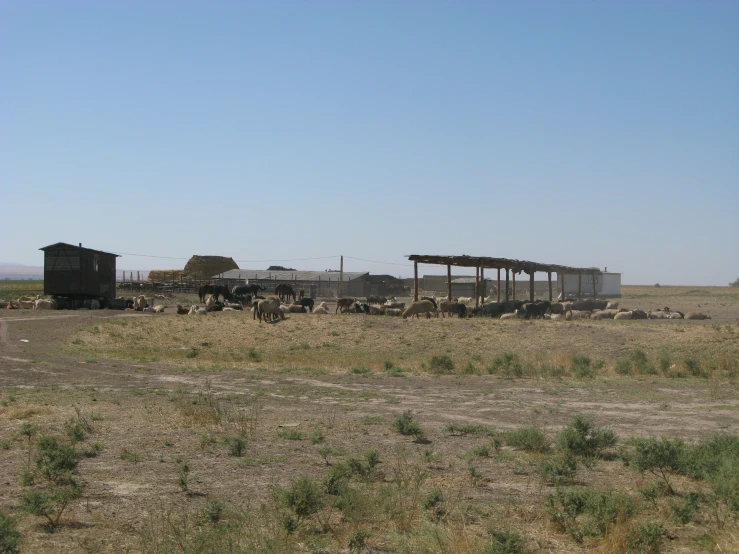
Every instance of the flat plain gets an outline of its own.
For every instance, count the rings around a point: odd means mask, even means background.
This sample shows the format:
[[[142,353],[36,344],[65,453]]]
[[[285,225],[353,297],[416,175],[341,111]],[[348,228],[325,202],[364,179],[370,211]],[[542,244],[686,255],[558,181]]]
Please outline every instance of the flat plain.
[[[100,311],[46,311],[2,310],[0,324],[0,509],[16,518],[24,552],[623,552],[653,545],[661,552],[739,552],[739,479],[724,497],[710,481],[677,468],[669,474],[673,495],[658,486],[664,479],[630,461],[635,439],[653,437],[682,439],[687,450],[713,436],[736,437],[739,429],[739,289],[727,287],[662,287],[624,287],[623,307],[700,311],[713,317],[705,321],[503,321],[487,318],[414,320],[357,314],[331,315],[292,314],[276,324],[257,323],[249,311],[190,316],[175,315],[173,306],[195,298],[172,297],[164,314]],[[72,473],[84,491],[64,509],[56,525],[23,509],[27,492],[53,490],[35,472],[40,436],[57,436],[83,454]],[[619,436],[616,442],[591,455],[577,456],[573,472],[559,435],[578,416]],[[566,515],[562,497],[584,490],[617,509]],[[17,293],[0,287],[0,297]]]

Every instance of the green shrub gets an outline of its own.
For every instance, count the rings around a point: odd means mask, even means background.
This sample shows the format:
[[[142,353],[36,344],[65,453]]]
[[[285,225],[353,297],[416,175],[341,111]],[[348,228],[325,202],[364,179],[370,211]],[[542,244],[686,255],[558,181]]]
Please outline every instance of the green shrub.
[[[438,355],[437,356],[433,356],[429,363],[429,368],[432,372],[436,374],[453,373],[455,368],[455,364],[448,355]]]
[[[37,451],[35,459],[36,467],[36,471],[46,479],[53,482],[63,484],[70,479],[71,473],[77,466],[81,458],[81,454],[73,446],[59,441],[58,437],[52,436],[40,436],[36,442]]]
[[[283,505],[290,510],[296,518],[298,523],[308,517],[318,512],[322,506],[322,499],[319,488],[312,480],[305,476],[302,476],[292,482],[289,488],[281,492],[279,497]]]
[[[227,436],[223,438],[223,442],[226,446],[228,450],[229,455],[232,456],[239,457],[243,456],[244,452],[246,448],[246,441],[242,437],[236,436]]]
[[[392,424],[392,428],[401,435],[408,436],[412,436],[419,441],[425,440],[425,433],[418,422],[413,419],[412,412],[408,410],[394,420]]]
[[[527,427],[503,433],[502,439],[507,445],[527,451],[536,452],[545,452],[549,450],[549,441],[541,430],[535,427]]]
[[[277,437],[286,440],[302,440],[303,438],[302,434],[298,430],[289,428],[284,428],[286,429],[281,429],[277,431]]]
[[[561,378],[565,372],[565,368],[561,366],[553,365],[545,363],[541,365],[540,370],[541,375],[548,377],[557,378]]]
[[[492,448],[490,444],[483,444],[472,448],[468,453],[468,457],[489,457],[492,453]]]
[[[366,367],[362,366],[360,367],[355,367],[351,369],[351,373],[357,375],[368,376],[373,374],[372,370]]]
[[[651,437],[649,438],[635,438],[630,441],[631,449],[627,455],[627,463],[642,473],[648,472],[663,480],[670,494],[675,494],[670,482],[670,475],[684,471],[686,462],[686,451],[684,443],[681,439],[659,438]]]
[[[592,365],[592,360],[587,356],[575,355],[572,357],[570,369],[576,378],[595,378],[596,370]]]
[[[188,463],[182,461],[178,468],[178,484],[181,490],[186,493],[190,494],[189,482],[191,471]]]
[[[218,523],[222,519],[225,508],[224,503],[217,501],[208,501],[205,506],[201,512],[201,519],[205,522],[213,524]]]
[[[44,490],[35,490],[27,491],[23,496],[21,506],[23,510],[32,515],[45,517],[48,523],[51,527],[55,527],[59,525],[63,513],[71,502],[81,497],[83,490],[82,486],[70,478],[63,484],[55,484],[48,487]]]
[[[656,375],[657,371],[654,365],[649,362],[646,353],[640,349],[636,349],[631,353],[630,358],[633,364],[636,369],[637,373],[645,375]]]
[[[609,528],[618,521],[625,521],[631,518],[636,511],[636,503],[632,497],[626,494],[614,492],[598,492],[587,488],[563,490],[559,489],[554,493],[548,495],[546,499],[545,508],[551,519],[561,530],[570,534],[575,541],[579,543],[587,536],[604,536]]]
[[[548,482],[558,485],[568,481],[572,479],[576,473],[577,469],[577,459],[572,453],[566,452],[556,456],[544,458],[540,463],[539,468],[540,475]]]
[[[668,354],[664,353],[660,355],[658,360],[659,368],[663,375],[668,375],[670,371],[671,365],[671,360]]]
[[[604,428],[600,428],[596,426],[592,419],[581,415],[576,415],[570,423],[570,424],[562,429],[557,440],[558,447],[564,451],[580,456],[588,457],[601,456],[604,449],[614,447],[618,441],[618,437],[612,430]]]
[[[694,521],[697,512],[699,508],[699,503],[702,496],[693,492],[685,495],[678,501],[670,503],[670,509],[678,522],[684,524],[688,524]]]
[[[509,530],[507,531],[490,530],[491,541],[482,551],[478,551],[479,554],[521,554],[524,552],[525,542],[524,538],[518,532]]]
[[[24,536],[16,529],[16,521],[5,512],[0,509],[0,554],[19,554],[21,551],[21,544]]]
[[[359,553],[364,551],[366,544],[366,540],[370,537],[370,533],[360,529],[356,529],[349,539],[348,544],[348,548],[351,553]]]
[[[488,426],[483,424],[455,424],[453,423],[448,425],[445,429],[446,432],[453,435],[463,435],[470,434],[474,435],[493,436],[495,435],[495,430]]]
[[[616,363],[615,368],[615,372],[620,375],[632,375],[632,365],[630,360],[626,359],[619,359]]]
[[[664,540],[665,532],[661,525],[651,522],[645,524],[632,526],[626,536],[626,546],[625,551],[630,554],[659,554],[663,540]]]
[[[341,494],[347,482],[351,475],[351,471],[347,464],[337,464],[329,469],[323,479],[323,485],[327,494],[337,496]]]
[[[310,442],[314,445],[316,445],[324,442],[325,438],[325,437],[321,429],[316,429],[309,437]]]
[[[700,363],[697,359],[693,358],[686,358],[684,361],[684,365],[686,369],[690,375],[696,377],[707,378],[708,374],[702,367]]]
[[[523,366],[516,353],[505,353],[501,356],[495,358],[491,366],[486,369],[489,374],[500,374],[506,377],[523,377]]]
[[[72,444],[83,441],[87,438],[88,434],[92,432],[92,425],[88,417],[82,414],[79,408],[75,407],[76,415],[65,422],[65,430],[69,439]]]

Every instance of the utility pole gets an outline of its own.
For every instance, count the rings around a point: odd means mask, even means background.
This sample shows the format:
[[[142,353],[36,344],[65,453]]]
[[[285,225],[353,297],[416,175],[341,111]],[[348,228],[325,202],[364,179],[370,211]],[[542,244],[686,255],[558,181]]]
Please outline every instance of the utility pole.
[[[341,255],[340,260],[340,277],[338,287],[338,291],[337,298],[341,298],[342,296],[343,280],[343,255]]]

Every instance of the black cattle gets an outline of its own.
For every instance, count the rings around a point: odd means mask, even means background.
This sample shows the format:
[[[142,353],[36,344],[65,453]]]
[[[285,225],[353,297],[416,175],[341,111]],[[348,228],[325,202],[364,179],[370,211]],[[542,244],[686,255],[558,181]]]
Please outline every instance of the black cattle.
[[[314,307],[314,300],[311,298],[302,297],[304,298],[299,298],[296,303],[299,304],[304,307],[310,312],[312,312]]]
[[[528,302],[523,304],[522,309],[524,313],[525,319],[540,318],[550,309],[550,303],[546,301],[532,303]]]
[[[267,290],[264,288],[257,284],[249,284],[245,285],[237,285],[233,287],[231,291],[234,296],[256,295],[260,291]]]
[[[206,311],[209,312],[222,311],[224,306],[221,302],[217,302],[210,307],[206,307]]]

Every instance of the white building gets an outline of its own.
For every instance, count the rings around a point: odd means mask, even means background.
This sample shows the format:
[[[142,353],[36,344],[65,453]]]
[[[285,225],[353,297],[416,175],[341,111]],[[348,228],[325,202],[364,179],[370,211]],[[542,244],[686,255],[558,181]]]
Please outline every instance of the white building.
[[[582,274],[581,279],[581,284],[577,274],[563,274],[565,296],[577,296],[580,290],[584,296],[592,296],[593,292],[593,278],[595,278],[595,290],[598,297],[621,297],[621,273],[611,272],[599,272],[592,274]]]

